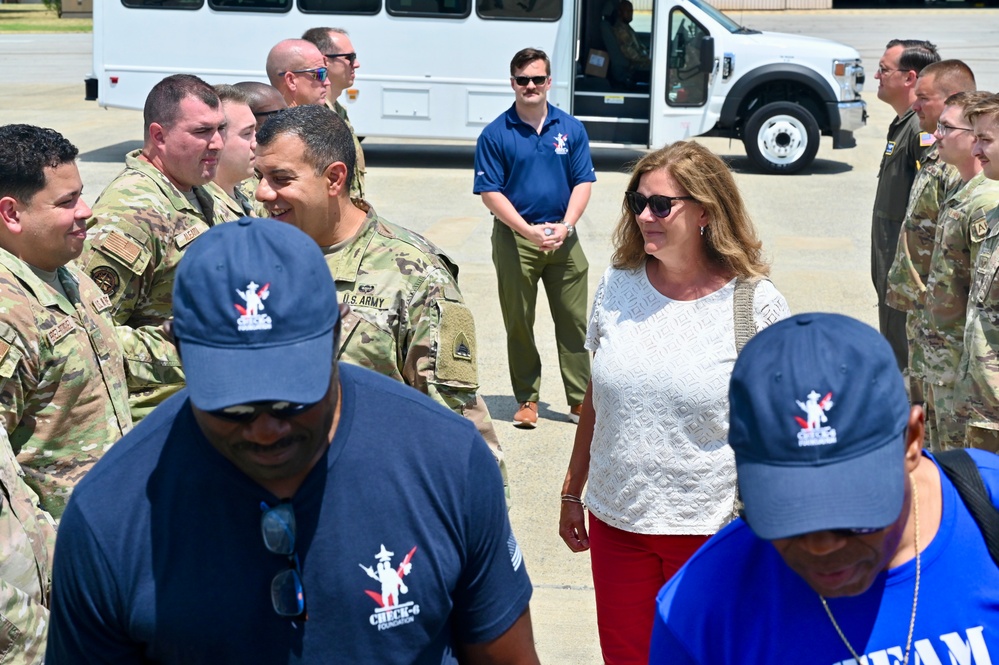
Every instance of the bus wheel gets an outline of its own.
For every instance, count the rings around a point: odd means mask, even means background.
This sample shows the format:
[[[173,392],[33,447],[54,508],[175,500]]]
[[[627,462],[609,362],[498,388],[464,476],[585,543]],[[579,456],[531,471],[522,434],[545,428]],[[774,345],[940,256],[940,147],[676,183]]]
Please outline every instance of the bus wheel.
[[[795,173],[808,166],[814,159],[818,149],[820,133],[816,120],[803,106],[789,102],[774,102],[762,106],[751,115],[745,125],[743,140],[747,154],[765,173],[788,174]]]

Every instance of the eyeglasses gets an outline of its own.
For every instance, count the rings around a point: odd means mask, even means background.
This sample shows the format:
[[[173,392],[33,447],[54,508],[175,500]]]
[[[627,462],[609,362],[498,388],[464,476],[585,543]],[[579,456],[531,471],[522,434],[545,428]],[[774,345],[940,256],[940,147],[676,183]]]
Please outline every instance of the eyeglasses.
[[[530,83],[534,83],[535,86],[539,87],[545,84],[549,80],[549,76],[535,76],[531,77],[525,76],[517,76],[511,77],[518,86],[525,87]]]
[[[306,404],[283,401],[269,401],[246,404],[236,405],[207,413],[211,416],[237,423],[250,423],[262,414],[266,413],[275,418],[283,420],[297,416],[316,406],[319,402]]]
[[[326,81],[328,74],[328,70],[325,66],[316,68],[299,70],[291,70],[279,72],[279,75],[282,76],[286,73],[301,74],[309,74],[312,79],[321,83]]]
[[[938,121],[936,128],[938,134],[943,137],[947,136],[952,133],[958,131],[974,131],[973,128],[954,127]]]
[[[327,59],[330,60],[340,57],[345,58],[349,64],[353,65],[357,58],[356,52],[351,52],[349,53],[342,53],[324,54]]]
[[[877,67],[877,73],[882,77],[883,77],[893,72],[902,71],[897,69],[892,69],[886,68],[882,66]]]
[[[273,609],[280,616],[294,618],[301,617],[307,621],[305,596],[299,559],[295,550],[296,532],[296,521],[293,507],[290,502],[283,502],[273,507],[262,501],[260,505],[262,511],[261,529],[265,546],[271,553],[288,557],[289,568],[276,574],[271,583],[271,597]]]
[[[662,218],[668,217],[671,212],[673,201],[684,200],[696,200],[691,196],[678,196],[652,195],[647,197],[635,191],[625,191],[625,200],[628,208],[634,215],[640,215],[644,210],[647,205],[654,216]]]

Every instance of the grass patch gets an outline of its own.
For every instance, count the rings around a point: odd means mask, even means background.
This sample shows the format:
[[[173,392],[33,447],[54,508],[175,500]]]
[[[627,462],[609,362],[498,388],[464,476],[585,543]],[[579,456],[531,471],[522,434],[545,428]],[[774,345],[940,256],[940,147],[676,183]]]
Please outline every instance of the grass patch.
[[[13,33],[69,33],[92,32],[92,19],[72,18],[59,18],[56,12],[47,8],[41,4],[0,4],[0,34]]]

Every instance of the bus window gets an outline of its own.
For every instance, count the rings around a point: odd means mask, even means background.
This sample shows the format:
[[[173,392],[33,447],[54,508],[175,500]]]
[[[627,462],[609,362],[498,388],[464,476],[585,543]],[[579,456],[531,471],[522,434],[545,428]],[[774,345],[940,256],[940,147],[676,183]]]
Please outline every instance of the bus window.
[[[558,21],[562,14],[562,0],[477,0],[476,9],[478,16],[485,19],[525,20],[550,21]]]
[[[702,106],[706,103],[708,82],[711,72],[702,70],[701,65],[701,47],[704,39],[710,33],[680,8],[675,8],[670,12],[669,27],[670,36],[667,69],[667,82],[666,101],[671,106]]]
[[[378,14],[381,9],[381,0],[298,0],[298,9],[304,13],[351,14],[364,14],[371,15]]]
[[[387,0],[386,7],[388,14],[406,16],[431,16],[437,18],[466,18],[470,13],[470,0]]]
[[[204,0],[122,0],[122,4],[126,7],[133,8],[174,9],[185,9],[196,10],[201,8],[204,4]]]
[[[291,0],[208,0],[210,8],[214,10],[229,11],[279,12],[288,12],[291,8]]]

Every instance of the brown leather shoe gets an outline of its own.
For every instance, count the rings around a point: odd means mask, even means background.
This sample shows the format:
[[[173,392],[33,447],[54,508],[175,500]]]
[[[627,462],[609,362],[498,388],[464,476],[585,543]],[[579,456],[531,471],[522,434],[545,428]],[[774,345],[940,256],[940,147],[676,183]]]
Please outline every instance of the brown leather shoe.
[[[528,402],[521,403],[519,409],[513,418],[515,427],[528,429],[532,429],[537,426],[538,418],[538,409],[537,402]]]
[[[578,404],[570,407],[569,415],[569,419],[572,423],[577,424],[579,423],[582,409],[582,404]]]

